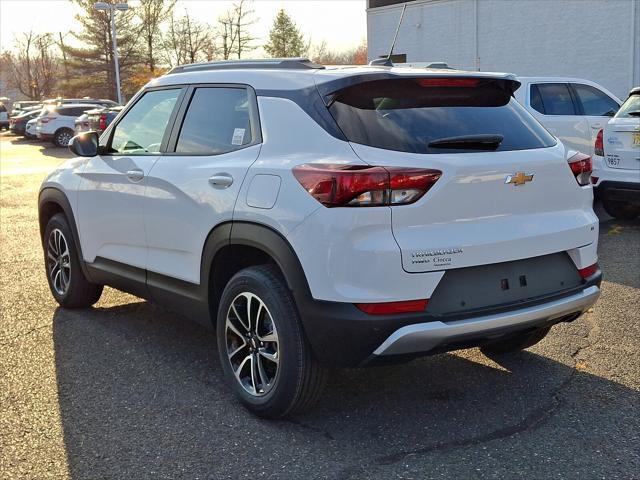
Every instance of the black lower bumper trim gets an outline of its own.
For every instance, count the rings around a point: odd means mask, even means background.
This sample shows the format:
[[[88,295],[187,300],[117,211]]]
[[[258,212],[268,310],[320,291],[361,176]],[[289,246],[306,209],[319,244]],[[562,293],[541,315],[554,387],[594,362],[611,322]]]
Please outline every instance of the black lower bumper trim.
[[[303,318],[305,331],[317,357],[324,365],[340,367],[352,367],[364,365],[378,346],[395,331],[404,326],[432,321],[443,321],[495,314],[541,304],[575,294],[593,285],[600,286],[603,274],[599,271],[576,288],[550,295],[508,305],[502,305],[465,316],[458,314],[454,316],[440,315],[436,317],[422,313],[382,316],[368,315],[357,309],[353,304],[321,301],[310,299],[298,299],[299,310]],[[385,364],[461,348],[468,348],[481,345],[484,339],[479,338],[469,340],[463,345],[447,345],[441,348],[420,354],[413,354],[399,358],[384,358],[376,361]],[[553,320],[552,324],[570,320],[561,318]],[[546,325],[544,320],[540,326]]]

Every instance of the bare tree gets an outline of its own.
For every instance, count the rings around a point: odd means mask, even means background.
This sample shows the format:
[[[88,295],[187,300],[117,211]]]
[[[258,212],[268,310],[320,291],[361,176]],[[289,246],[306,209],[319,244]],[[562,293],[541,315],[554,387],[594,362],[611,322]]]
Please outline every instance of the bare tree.
[[[30,31],[27,33],[23,33],[21,37],[15,39],[14,51],[7,54],[6,58],[10,72],[9,80],[11,85],[17,89],[28,98],[36,100],[49,95],[53,92],[57,77],[58,62],[52,51],[52,47],[55,43],[51,34],[47,33],[39,34]]]
[[[171,17],[165,37],[164,45],[166,50],[167,60],[170,65],[175,65],[187,63],[194,63],[211,56],[211,34],[209,26],[194,19],[185,10],[185,14],[179,18]]]
[[[236,55],[238,59],[242,58],[243,52],[251,51],[256,47],[252,44],[256,39],[249,31],[249,27],[255,24],[258,20],[255,16],[255,12],[251,5],[251,0],[240,0],[232,5],[232,8],[223,14],[218,19],[218,30],[217,35],[219,39],[220,43],[219,51],[223,59],[229,59],[232,55]]]
[[[329,50],[325,40],[321,42],[311,49],[310,55],[314,62],[326,65],[352,65],[367,64],[367,46],[364,42],[356,47],[337,52]]]
[[[141,0],[135,10],[136,14],[141,22],[141,35],[143,40],[145,52],[144,51],[145,62],[151,73],[154,74],[158,63],[158,52],[160,49],[156,47],[161,43],[161,25],[171,19],[176,0]]]

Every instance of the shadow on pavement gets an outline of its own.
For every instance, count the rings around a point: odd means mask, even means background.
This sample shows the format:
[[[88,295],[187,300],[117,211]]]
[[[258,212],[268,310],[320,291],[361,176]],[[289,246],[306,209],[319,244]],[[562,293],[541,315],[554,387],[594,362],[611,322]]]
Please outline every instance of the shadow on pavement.
[[[576,370],[546,357],[525,351],[481,363],[452,354],[429,357],[401,366],[335,371],[317,408],[288,421],[264,421],[250,415],[235,402],[221,375],[213,333],[153,305],[142,302],[113,307],[74,311],[57,309],[53,321],[57,376],[61,417],[71,478],[237,478],[242,477],[304,478],[324,475],[357,478],[366,477],[370,468],[385,468],[407,457],[467,448],[481,450],[481,444],[523,433],[527,452],[550,448],[555,461],[579,465],[592,449],[607,458],[632,456],[639,423],[637,415],[640,393],[616,383]],[[526,440],[552,420],[554,432],[540,440]],[[576,347],[563,344],[562,352]]]

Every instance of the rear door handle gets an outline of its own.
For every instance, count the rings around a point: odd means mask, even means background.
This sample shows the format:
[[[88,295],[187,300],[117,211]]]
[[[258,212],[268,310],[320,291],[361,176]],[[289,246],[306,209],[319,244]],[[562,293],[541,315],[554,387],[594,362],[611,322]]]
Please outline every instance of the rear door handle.
[[[214,188],[221,189],[225,189],[233,184],[233,178],[230,174],[226,173],[219,173],[214,175],[209,178],[209,182]]]
[[[133,182],[137,182],[141,181],[144,177],[144,173],[142,170],[136,169],[131,169],[133,170],[128,170],[126,173],[127,177]]]

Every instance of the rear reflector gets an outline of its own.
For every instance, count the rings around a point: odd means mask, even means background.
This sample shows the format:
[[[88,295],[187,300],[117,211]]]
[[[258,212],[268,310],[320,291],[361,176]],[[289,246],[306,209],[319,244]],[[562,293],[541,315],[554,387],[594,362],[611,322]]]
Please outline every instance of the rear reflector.
[[[599,268],[597,263],[594,264],[589,266],[578,270],[579,273],[582,279],[586,279],[590,277],[595,274],[598,270],[598,268]]]
[[[580,153],[576,154],[567,160],[570,168],[576,179],[579,185],[584,186],[590,184],[590,177],[593,169],[592,166],[592,161],[590,156]]]
[[[415,300],[395,302],[379,303],[362,303],[356,304],[357,308],[366,313],[372,315],[385,315],[401,313],[410,313],[421,312],[425,310],[428,303],[428,299],[424,299],[420,300]]]
[[[438,170],[397,167],[383,167],[360,165],[317,164],[306,164],[293,167],[293,174],[301,185],[318,201],[327,207],[360,207],[402,205],[413,203],[423,196],[440,177],[442,172]]]
[[[425,87],[476,87],[479,83],[479,79],[471,78],[422,78],[415,80],[419,85]]]

